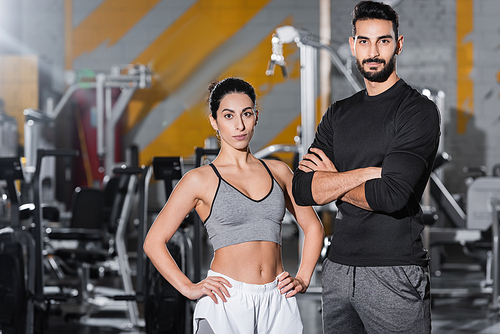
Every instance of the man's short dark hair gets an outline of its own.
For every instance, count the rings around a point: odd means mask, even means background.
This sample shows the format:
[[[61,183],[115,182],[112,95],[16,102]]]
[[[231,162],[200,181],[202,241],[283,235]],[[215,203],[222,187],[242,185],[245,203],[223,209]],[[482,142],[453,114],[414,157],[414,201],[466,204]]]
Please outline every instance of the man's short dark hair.
[[[392,22],[393,28],[395,35],[396,40],[398,37],[399,22],[397,13],[391,6],[384,4],[380,2],[372,1],[360,1],[355,7],[353,11],[352,28],[353,37],[357,36],[356,35],[356,22],[365,20],[376,19],[387,20]]]

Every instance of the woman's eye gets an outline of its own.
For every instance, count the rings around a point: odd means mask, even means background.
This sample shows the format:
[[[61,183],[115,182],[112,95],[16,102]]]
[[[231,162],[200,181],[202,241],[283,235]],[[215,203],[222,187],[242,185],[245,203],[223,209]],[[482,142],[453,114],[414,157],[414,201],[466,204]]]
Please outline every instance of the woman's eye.
[[[231,119],[233,116],[230,114],[225,114],[223,117],[227,119]]]
[[[251,112],[246,112],[243,114],[247,117],[250,117],[254,114]]]

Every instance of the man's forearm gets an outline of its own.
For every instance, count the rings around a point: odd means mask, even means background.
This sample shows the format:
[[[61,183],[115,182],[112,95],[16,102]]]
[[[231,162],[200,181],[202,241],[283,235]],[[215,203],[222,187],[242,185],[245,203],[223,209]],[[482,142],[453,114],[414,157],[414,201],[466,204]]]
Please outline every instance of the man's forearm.
[[[364,183],[357,187],[356,187],[349,191],[340,198],[343,202],[349,203],[362,209],[370,211],[374,211],[372,209],[367,202],[365,194],[365,183]]]
[[[327,204],[344,196],[352,190],[362,185],[369,179],[380,177],[380,168],[364,168],[343,172],[336,172],[316,171],[313,178],[311,188],[313,197],[316,203],[320,205]],[[360,199],[360,202],[365,201],[364,196],[364,187],[352,194],[353,198]],[[358,196],[358,191],[362,192],[362,199]]]

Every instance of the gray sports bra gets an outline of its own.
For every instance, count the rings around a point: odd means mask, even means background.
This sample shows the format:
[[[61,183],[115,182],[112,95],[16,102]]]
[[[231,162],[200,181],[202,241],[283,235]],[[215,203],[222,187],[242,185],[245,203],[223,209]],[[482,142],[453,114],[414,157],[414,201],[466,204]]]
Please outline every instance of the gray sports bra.
[[[240,243],[251,241],[271,241],[281,245],[282,243],[281,230],[281,225],[285,212],[285,201],[283,191],[267,166],[262,160],[260,160],[270,175],[272,180],[272,185],[268,194],[263,198],[259,200],[254,200],[245,195],[222,178],[216,167],[212,163],[210,165],[219,179],[218,187],[213,200],[210,213],[204,223],[213,246],[214,250],[224,247]]]

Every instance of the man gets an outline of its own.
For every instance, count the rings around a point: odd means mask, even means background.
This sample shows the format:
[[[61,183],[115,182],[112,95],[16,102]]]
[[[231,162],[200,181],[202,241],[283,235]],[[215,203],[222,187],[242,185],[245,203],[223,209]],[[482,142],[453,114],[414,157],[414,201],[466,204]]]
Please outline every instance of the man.
[[[440,131],[440,116],[435,104],[405,83],[396,73],[396,58],[401,52],[404,39],[398,33],[398,14],[389,6],[378,2],[362,1],[353,9],[353,36],[349,40],[352,53],[364,78],[366,89],[330,106],[318,127],[314,142],[296,171],[293,182],[293,194],[298,205],[322,205],[335,200],[338,209],[330,251],[323,265],[322,282],[323,324],[325,333],[430,333],[430,284],[427,253],[422,244],[423,217],[419,202],[429,177],[438,146]]]

